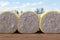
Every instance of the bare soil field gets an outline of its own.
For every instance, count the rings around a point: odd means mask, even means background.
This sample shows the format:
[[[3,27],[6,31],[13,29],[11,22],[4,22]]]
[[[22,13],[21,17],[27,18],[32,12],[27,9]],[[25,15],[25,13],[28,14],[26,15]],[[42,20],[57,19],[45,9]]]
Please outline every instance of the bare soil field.
[[[60,40],[60,34],[0,34],[0,40]]]

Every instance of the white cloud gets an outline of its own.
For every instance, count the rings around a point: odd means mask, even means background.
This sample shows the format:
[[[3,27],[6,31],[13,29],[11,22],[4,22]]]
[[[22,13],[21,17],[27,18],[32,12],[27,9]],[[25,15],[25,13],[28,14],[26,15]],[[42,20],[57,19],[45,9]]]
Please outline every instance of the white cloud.
[[[60,8],[56,7],[53,7],[52,11],[53,10],[60,11]]]
[[[19,2],[14,2],[4,1],[0,1],[0,11],[7,10],[18,10],[19,7],[14,5],[13,7],[13,4],[17,4],[16,5],[21,3]],[[10,8],[10,6],[11,6],[11,7]]]
[[[21,6],[22,8],[30,6],[30,3],[25,3],[27,4],[24,4]]]
[[[13,2],[5,1],[7,2],[3,1],[0,1],[0,11],[3,10],[30,10],[34,11],[36,7],[34,6],[40,6],[44,3],[43,2],[31,3],[27,3],[19,5],[21,4],[19,3],[21,2]],[[14,4],[18,5],[16,4],[21,6],[15,6]],[[13,7],[13,5],[14,5],[14,6]],[[10,6],[12,7],[9,7]],[[30,8],[29,9],[29,7],[30,7]],[[32,8],[31,9],[31,7],[32,7]]]
[[[52,6],[57,6],[57,4],[55,3],[53,3]]]
[[[42,5],[44,3],[42,2],[39,2],[35,3],[27,3],[22,5],[21,7],[25,8],[26,7],[33,6]]]
[[[0,1],[0,7],[7,7],[7,6],[13,6],[14,5],[14,6],[21,3],[19,2]],[[16,4],[14,5],[14,4]]]
[[[12,2],[12,4],[20,4],[20,2]]]
[[[11,3],[9,2],[0,1],[0,7],[4,7],[9,5]]]
[[[0,11],[6,10],[10,8],[7,7],[10,5],[10,2],[6,1],[0,1]]]

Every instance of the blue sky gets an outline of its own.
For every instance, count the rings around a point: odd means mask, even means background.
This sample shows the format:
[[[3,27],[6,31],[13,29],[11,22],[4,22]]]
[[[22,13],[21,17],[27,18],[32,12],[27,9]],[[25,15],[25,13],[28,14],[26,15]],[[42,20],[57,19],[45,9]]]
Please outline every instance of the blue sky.
[[[60,0],[0,0],[0,11],[7,10],[16,10],[21,11],[21,10],[25,11],[28,10],[32,10],[33,11],[37,9],[35,8],[40,8],[38,9],[43,8],[44,8],[45,11],[51,10],[55,10],[60,11]]]

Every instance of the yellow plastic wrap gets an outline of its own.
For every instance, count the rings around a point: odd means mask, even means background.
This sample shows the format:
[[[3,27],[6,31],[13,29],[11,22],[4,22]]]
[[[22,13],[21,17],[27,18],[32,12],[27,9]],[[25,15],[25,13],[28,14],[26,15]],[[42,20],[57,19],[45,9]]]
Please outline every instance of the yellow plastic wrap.
[[[5,12],[9,12],[13,13],[16,17],[17,21],[16,25],[16,29],[13,33],[17,30],[18,22],[19,15],[18,17],[18,15],[15,11],[7,10],[0,13],[1,14]]]
[[[56,13],[60,14],[60,12],[54,10],[50,10],[50,11],[45,12],[40,15],[39,16],[39,28],[44,34],[43,28],[42,30],[41,22],[43,17],[50,12],[58,12]]]
[[[27,12],[32,12],[36,15],[38,16],[37,13],[36,13],[33,11],[26,11],[22,13],[19,17],[23,15]],[[38,24],[37,28],[39,26],[39,22]],[[39,31],[38,29],[37,31]],[[19,33],[19,30],[18,31]]]

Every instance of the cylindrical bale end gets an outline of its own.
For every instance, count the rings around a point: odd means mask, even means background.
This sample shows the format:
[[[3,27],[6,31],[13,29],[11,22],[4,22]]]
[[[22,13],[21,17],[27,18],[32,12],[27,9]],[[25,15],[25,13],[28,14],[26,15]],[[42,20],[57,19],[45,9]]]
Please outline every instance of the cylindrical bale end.
[[[33,12],[29,11],[27,12],[25,12],[20,16],[18,26],[18,31],[21,33],[34,33],[38,31],[39,30],[38,25],[38,15]]]
[[[17,24],[17,19],[18,21],[17,14],[14,12],[10,11],[6,11],[1,13],[0,14],[0,33],[14,33],[16,31],[17,27],[16,28]]]
[[[45,33],[60,33],[60,13],[56,11],[48,11],[50,12],[46,12],[41,15],[40,26],[41,31]]]

